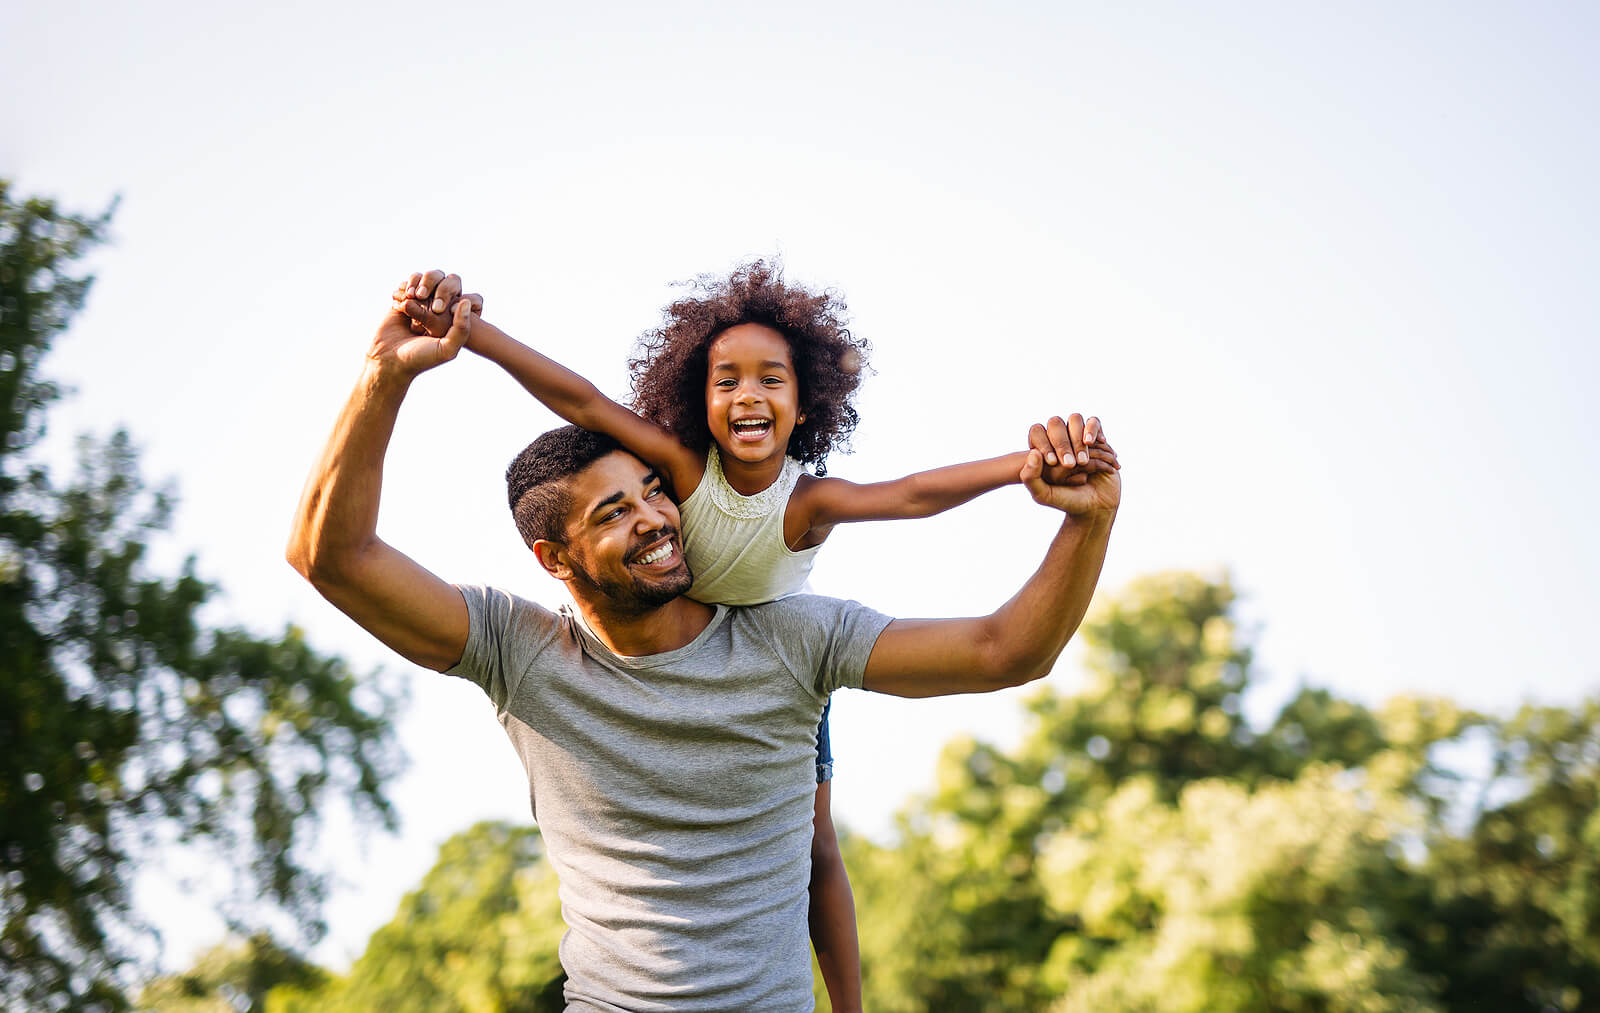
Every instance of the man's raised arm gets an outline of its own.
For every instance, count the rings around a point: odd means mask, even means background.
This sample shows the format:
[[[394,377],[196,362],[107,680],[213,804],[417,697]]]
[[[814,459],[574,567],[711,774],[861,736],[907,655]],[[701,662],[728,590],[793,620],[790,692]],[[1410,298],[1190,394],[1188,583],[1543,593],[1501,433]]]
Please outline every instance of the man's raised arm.
[[[1120,498],[1121,482],[1115,454],[1104,440],[1097,420],[1074,415],[1067,420],[1051,419],[1049,436],[1053,445],[1080,448],[1113,467],[1090,475],[1087,483],[1068,486],[1063,468],[1046,472],[1040,451],[1031,450],[1019,476],[1036,501],[1066,514],[1039,568],[1011,600],[990,616],[970,619],[894,620],[877,639],[865,669],[864,689],[896,695],[918,697],[984,692],[1017,685],[1045,676],[1085,615],[1097,583]]]
[[[286,558],[329,601],[388,646],[415,664],[442,671],[459,661],[468,638],[468,616],[460,592],[378,538],[376,532],[384,458],[401,402],[415,376],[454,357],[466,340],[471,321],[469,304],[464,300],[457,306],[450,331],[442,338],[412,334],[407,316],[391,310],[376,334],[361,375],[309,477],[298,506]]]

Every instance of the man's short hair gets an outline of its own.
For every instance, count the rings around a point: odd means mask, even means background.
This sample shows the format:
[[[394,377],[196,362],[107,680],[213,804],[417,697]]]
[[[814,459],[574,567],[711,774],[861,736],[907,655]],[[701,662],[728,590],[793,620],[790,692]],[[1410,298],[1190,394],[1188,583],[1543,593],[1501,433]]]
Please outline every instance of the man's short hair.
[[[565,521],[571,506],[570,479],[604,456],[623,448],[613,437],[569,425],[543,433],[517,455],[507,468],[506,477],[509,504],[517,529],[530,549],[537,540],[566,541]]]

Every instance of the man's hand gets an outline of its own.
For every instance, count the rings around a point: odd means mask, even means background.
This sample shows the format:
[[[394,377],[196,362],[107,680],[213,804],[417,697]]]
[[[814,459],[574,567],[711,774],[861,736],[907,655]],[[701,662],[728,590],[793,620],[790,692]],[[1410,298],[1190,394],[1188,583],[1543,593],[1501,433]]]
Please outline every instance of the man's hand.
[[[381,367],[395,369],[409,378],[454,358],[465,343],[470,333],[472,317],[470,303],[464,299],[459,301],[448,319],[448,325],[440,336],[413,333],[413,320],[403,311],[395,309],[388,313],[374,337],[368,357]]]
[[[463,283],[459,276],[435,269],[424,273],[414,273],[396,289],[392,296],[394,308],[410,318],[412,332],[419,335],[444,336],[452,324],[454,311],[458,300],[469,303],[471,313],[482,315],[484,303],[483,297],[476,293],[462,294]]]
[[[1099,511],[1114,511],[1120,503],[1120,465],[1115,452],[1107,442],[1098,419],[1092,416],[1086,421],[1075,412],[1065,420],[1057,416],[1044,425],[1035,425],[1030,431],[1030,451],[1019,477],[1036,501],[1076,517]],[[1073,463],[1050,465],[1041,446],[1058,448],[1053,456]]]

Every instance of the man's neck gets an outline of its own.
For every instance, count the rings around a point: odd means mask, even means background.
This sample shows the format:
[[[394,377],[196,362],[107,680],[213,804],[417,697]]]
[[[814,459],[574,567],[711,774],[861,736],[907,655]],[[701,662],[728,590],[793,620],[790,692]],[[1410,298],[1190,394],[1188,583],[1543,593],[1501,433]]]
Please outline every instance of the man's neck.
[[[708,626],[715,612],[714,607],[680,596],[650,612],[619,614],[613,609],[609,600],[602,596],[588,597],[574,590],[574,599],[589,629],[613,652],[622,656],[639,657],[669,652],[688,645]]]

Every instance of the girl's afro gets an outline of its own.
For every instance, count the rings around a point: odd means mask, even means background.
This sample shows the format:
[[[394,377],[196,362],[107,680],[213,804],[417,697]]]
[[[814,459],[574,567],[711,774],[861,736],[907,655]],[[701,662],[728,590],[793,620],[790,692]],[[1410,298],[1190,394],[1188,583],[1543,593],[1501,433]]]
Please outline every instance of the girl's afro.
[[[817,292],[783,281],[781,264],[757,260],[739,266],[726,278],[703,274],[689,284],[691,293],[664,309],[662,326],[640,337],[637,356],[628,362],[636,412],[675,434],[683,444],[704,454],[712,442],[706,419],[705,392],[709,346],[725,329],[748,322],[769,326],[783,335],[789,345],[798,381],[804,423],[796,426],[786,452],[822,475],[829,451],[848,449],[848,439],[859,421],[853,403],[871,349],[867,341],[855,337],[844,324],[846,309],[842,296],[830,291]]]

